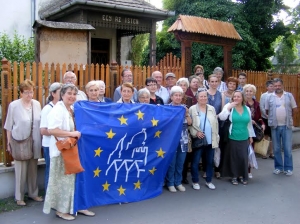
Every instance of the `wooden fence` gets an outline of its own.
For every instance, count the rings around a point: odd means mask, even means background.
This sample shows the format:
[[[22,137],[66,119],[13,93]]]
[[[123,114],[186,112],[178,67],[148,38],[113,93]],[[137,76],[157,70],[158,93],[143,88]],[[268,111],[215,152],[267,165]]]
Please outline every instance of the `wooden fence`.
[[[79,88],[84,91],[85,85],[91,80],[103,80],[106,84],[106,97],[112,97],[114,90],[120,83],[120,75],[124,67],[113,63],[110,65],[100,65],[96,64],[84,65],[75,65],[40,63],[19,63],[15,62],[11,63],[4,59],[2,61],[1,84],[1,92],[0,105],[2,105],[2,127],[0,130],[0,163],[4,162],[5,166],[9,166],[12,159],[5,151],[6,147],[6,133],[3,128],[8,106],[10,102],[19,98],[18,84],[27,78],[32,80],[36,84],[34,98],[40,102],[43,107],[49,92],[49,87],[52,82],[62,82],[62,76],[67,71],[73,71],[77,76],[77,84]],[[261,93],[265,92],[265,81],[278,77],[283,78],[285,90],[293,93],[298,105],[300,105],[300,76],[292,74],[282,74],[262,72],[252,71],[244,71],[247,75],[247,82],[254,84],[257,88],[256,98],[259,100]],[[182,77],[182,71],[180,65],[180,59],[168,53],[156,66],[151,67],[147,66],[142,67],[136,66],[130,67],[133,74],[134,84],[137,89],[143,88],[146,78],[151,76],[152,72],[157,70],[161,71],[164,75],[169,72],[173,72],[177,78]],[[300,126],[300,117],[298,114],[294,116],[294,126]],[[236,78],[241,70],[233,70],[232,73]]]

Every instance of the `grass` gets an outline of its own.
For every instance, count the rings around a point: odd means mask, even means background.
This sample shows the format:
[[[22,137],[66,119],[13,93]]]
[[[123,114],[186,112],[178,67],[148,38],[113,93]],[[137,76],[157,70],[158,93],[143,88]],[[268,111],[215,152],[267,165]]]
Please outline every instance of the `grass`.
[[[4,212],[10,212],[26,207],[31,207],[39,204],[42,202],[38,202],[28,199],[28,197],[29,196],[25,195],[24,200],[26,204],[26,206],[19,206],[17,205],[15,199],[14,201],[14,197],[4,198],[6,199],[0,199],[0,214]],[[45,192],[41,190],[39,195],[43,196],[44,199]]]

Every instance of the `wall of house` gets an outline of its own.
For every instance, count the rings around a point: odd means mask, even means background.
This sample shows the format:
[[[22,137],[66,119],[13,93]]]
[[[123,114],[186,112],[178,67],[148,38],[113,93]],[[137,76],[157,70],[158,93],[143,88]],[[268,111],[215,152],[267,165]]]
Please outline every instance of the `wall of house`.
[[[99,27],[95,27],[96,29],[91,32],[91,38],[96,38],[109,39],[110,41],[110,53],[109,60],[110,62],[115,61],[116,61],[117,44],[116,33],[116,29],[103,28]]]
[[[54,64],[58,63],[75,64],[73,63],[82,64],[88,64],[88,31],[59,30],[57,29],[42,28],[40,32],[39,41],[40,54],[39,58],[42,63],[54,63]]]
[[[34,19],[38,18],[37,10],[38,10],[40,0],[11,0],[7,1],[3,0],[0,0],[0,4],[2,9],[0,16],[1,21],[0,26],[0,33],[4,32],[8,34],[11,38],[16,30],[19,35],[23,35],[26,38],[32,37],[32,27]],[[35,5],[35,13],[34,10],[34,3]]]

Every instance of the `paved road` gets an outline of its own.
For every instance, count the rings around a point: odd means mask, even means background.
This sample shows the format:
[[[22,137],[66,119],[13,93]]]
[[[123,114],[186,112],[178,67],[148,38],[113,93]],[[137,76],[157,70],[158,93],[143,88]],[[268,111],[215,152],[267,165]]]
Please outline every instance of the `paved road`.
[[[118,205],[109,205],[90,209],[96,213],[96,217],[91,217],[79,216],[71,223],[102,224],[165,224],[189,224],[204,223],[217,224],[228,223],[233,224],[237,223],[292,224],[300,224],[300,150],[293,151],[294,159],[294,175],[289,177],[282,174],[278,175],[272,174],[273,166],[273,159],[262,160],[258,158],[259,169],[253,171],[254,178],[250,180],[247,186],[240,185],[234,187],[229,181],[229,179],[213,180],[213,182],[216,186],[216,190],[210,190],[204,186],[204,179],[200,181],[201,191],[195,191],[189,185],[186,192],[171,193],[165,190],[162,195],[156,198],[140,202]],[[42,214],[42,203],[33,202],[32,206],[15,211],[0,214],[0,224],[24,224],[37,223],[48,224],[53,223],[58,224],[68,222],[55,217],[54,211],[49,215]]]

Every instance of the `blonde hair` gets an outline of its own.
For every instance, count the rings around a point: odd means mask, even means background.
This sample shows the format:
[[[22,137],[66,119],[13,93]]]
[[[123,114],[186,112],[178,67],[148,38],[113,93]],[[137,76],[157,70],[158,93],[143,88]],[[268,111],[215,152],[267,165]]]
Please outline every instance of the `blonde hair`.
[[[252,89],[255,95],[257,90],[256,87],[254,85],[250,84],[246,84],[243,88],[243,92],[247,91],[246,90],[246,89],[251,88],[252,88]]]
[[[93,80],[89,82],[88,82],[86,86],[85,87],[86,91],[88,91],[90,87],[95,86],[99,89],[99,87],[98,83],[94,80]]]

